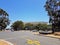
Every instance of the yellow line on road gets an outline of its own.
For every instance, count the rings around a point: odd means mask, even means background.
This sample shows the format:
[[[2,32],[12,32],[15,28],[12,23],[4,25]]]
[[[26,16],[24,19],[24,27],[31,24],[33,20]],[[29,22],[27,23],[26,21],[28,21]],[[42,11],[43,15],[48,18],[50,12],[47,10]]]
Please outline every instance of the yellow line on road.
[[[40,45],[40,42],[37,40],[35,40],[27,39],[27,44],[32,45]]]

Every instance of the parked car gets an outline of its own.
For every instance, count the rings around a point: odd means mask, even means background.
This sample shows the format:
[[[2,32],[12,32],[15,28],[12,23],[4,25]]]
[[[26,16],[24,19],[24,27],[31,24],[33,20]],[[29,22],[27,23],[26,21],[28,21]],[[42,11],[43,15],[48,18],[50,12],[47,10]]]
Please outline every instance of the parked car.
[[[52,30],[40,30],[39,33],[42,34],[51,34],[52,32]]]

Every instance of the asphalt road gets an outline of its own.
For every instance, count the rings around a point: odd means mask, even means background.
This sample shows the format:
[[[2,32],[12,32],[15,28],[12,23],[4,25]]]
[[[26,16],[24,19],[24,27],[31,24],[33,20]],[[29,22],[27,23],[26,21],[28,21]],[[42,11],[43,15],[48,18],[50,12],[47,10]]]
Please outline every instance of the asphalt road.
[[[2,39],[10,42],[16,45],[34,45],[34,44],[30,44],[27,42],[31,41],[29,42],[31,43],[35,41],[40,42],[40,44],[36,44],[37,45],[60,45],[60,40],[55,38],[46,37],[42,35],[34,35],[32,32],[28,31],[21,31],[9,32],[10,31],[4,32],[5,31],[1,32],[0,33],[0,39]]]

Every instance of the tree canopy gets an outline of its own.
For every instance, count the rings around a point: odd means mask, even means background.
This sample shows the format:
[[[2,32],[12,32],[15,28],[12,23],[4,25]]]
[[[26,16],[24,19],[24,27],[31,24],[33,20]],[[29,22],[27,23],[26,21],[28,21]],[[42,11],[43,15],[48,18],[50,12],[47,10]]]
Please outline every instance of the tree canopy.
[[[15,30],[22,30],[24,27],[24,23],[21,21],[16,21],[10,26]]]
[[[8,17],[9,17],[8,13],[2,9],[0,7],[0,30],[5,29],[7,26],[8,25],[10,24],[10,21]]]
[[[52,30],[53,32],[51,33],[55,33],[54,32],[59,30],[60,32],[59,28],[60,29],[60,25],[59,27],[60,23],[60,0],[47,0],[45,6],[45,8],[48,13],[49,19],[49,23],[53,24],[52,25]],[[56,28],[57,26],[58,28]]]
[[[25,29],[31,30],[35,29],[34,28],[33,24],[29,23],[26,23],[25,25]]]

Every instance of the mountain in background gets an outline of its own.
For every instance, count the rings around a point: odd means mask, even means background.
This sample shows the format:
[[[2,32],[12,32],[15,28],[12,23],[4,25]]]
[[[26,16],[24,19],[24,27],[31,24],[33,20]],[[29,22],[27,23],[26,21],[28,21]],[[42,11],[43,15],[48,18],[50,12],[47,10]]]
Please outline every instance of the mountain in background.
[[[47,22],[24,22],[24,24],[28,23],[35,24],[40,24],[38,23],[45,24],[50,24]]]

